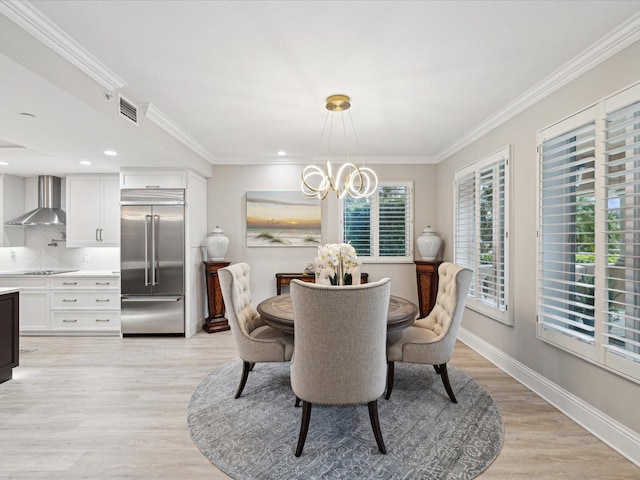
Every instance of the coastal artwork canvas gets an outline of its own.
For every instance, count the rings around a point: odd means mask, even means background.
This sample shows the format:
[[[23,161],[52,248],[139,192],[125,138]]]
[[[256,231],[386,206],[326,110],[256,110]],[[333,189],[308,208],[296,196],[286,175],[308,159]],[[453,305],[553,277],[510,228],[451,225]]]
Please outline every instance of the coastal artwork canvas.
[[[321,244],[321,205],[320,200],[314,197],[308,197],[299,191],[247,191],[246,196],[246,243],[248,247],[279,247],[283,246],[302,247],[316,247]]]

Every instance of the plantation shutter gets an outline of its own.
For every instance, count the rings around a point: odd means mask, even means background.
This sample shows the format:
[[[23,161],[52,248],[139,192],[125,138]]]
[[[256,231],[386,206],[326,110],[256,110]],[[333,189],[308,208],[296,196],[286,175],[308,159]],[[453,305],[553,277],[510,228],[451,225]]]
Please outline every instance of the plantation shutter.
[[[390,260],[396,262],[406,262],[413,261],[413,182],[407,181],[379,182],[377,195],[373,194],[370,198],[354,199],[348,196],[341,199],[340,229],[342,242],[349,243],[356,249],[358,256],[363,257],[369,262]]]
[[[512,318],[508,312],[508,243],[507,239],[508,211],[508,168],[510,153],[510,147],[506,147],[466,167],[455,172],[454,179],[454,226],[454,262],[474,271],[466,305],[506,324],[512,324]]]
[[[373,239],[372,233],[371,210],[371,202],[370,198],[353,199],[347,196],[343,201],[342,215],[343,235],[343,242],[352,244],[359,256],[371,256]]]
[[[478,201],[479,214],[477,218],[479,222],[476,253],[476,263],[478,267],[478,285],[476,286],[478,299],[500,310],[504,310],[506,306],[505,295],[505,277],[504,273],[505,259],[505,232],[504,228],[505,218],[505,174],[506,160],[503,159],[479,170]]]
[[[557,127],[548,139],[543,135],[540,154],[539,191],[539,313],[538,320],[542,326],[588,343],[593,343],[594,329],[595,236],[591,228],[595,221],[595,122],[592,114],[577,117],[587,122],[559,132]]]
[[[608,353],[622,357],[633,362],[640,363],[640,101],[609,113],[606,117],[605,167],[606,189],[606,249],[608,258],[606,270],[606,301],[604,337],[604,346]]]
[[[476,213],[475,200],[475,183],[476,178],[475,171],[462,176],[456,180],[455,190],[456,194],[455,221],[455,263],[468,268],[475,272],[475,255],[476,247],[475,243],[476,233],[476,224],[475,217]],[[475,298],[476,294],[475,289],[475,283],[472,279],[468,296]]]
[[[408,237],[407,223],[411,221],[412,215],[411,211],[410,190],[408,186],[397,186],[382,186],[379,190],[378,215],[378,223],[379,255],[387,257],[401,257],[408,256],[408,249],[410,249],[412,239]]]

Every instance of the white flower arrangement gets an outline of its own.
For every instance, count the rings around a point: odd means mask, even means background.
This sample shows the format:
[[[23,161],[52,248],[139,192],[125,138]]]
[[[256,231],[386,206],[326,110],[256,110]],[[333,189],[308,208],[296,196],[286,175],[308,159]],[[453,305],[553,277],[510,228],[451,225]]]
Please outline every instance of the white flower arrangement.
[[[342,243],[340,244],[326,244],[318,249],[318,256],[315,262],[316,266],[316,279],[319,283],[323,283],[324,277],[328,277],[330,285],[349,285],[353,284],[353,277],[354,269],[360,266],[361,262],[358,258],[355,248],[349,244]]]

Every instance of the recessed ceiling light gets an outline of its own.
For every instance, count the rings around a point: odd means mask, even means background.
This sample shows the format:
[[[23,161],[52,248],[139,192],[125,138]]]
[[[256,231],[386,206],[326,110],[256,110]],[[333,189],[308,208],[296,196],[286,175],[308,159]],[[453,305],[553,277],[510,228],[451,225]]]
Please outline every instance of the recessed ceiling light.
[[[105,150],[104,153],[105,155],[112,156],[116,156],[119,154],[116,151],[112,150]]]
[[[0,165],[6,166],[10,164],[9,163],[4,161],[0,161]]]
[[[83,165],[90,165],[93,163],[89,161],[80,161],[79,163]]]
[[[280,156],[285,156],[286,154],[286,152],[281,150],[277,152],[277,155]]]

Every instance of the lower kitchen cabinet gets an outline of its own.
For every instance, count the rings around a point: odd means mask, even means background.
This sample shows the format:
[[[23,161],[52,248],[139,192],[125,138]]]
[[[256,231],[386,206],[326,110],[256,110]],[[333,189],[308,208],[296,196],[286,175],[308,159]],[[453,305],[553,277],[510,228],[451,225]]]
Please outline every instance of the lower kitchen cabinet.
[[[46,332],[50,330],[49,321],[49,314],[50,308],[48,291],[31,291],[27,288],[20,291],[20,309],[21,313],[20,324],[20,332],[30,332],[37,333]]]
[[[4,277],[0,278],[0,288],[20,288],[19,303],[21,314],[19,328],[21,333],[31,333],[38,334],[44,332],[48,332],[50,328],[49,323],[50,302],[49,299],[49,283],[48,278],[40,277],[33,277],[17,276],[15,277]]]
[[[20,288],[20,335],[121,335],[120,320],[120,279],[114,276],[92,275],[83,274],[75,276],[8,276],[0,278],[0,287],[13,287]]]
[[[115,334],[120,335],[120,283],[118,278],[112,277],[92,277],[82,276],[74,277],[66,276],[51,278],[51,331],[58,333],[68,333]]]

